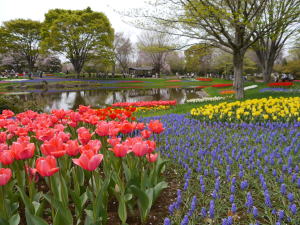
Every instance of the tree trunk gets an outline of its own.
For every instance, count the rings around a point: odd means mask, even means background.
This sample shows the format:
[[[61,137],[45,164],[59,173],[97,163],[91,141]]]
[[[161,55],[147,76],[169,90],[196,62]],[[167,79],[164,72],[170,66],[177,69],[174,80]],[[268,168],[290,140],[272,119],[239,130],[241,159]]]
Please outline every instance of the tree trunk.
[[[233,56],[234,77],[234,89],[236,93],[236,95],[235,93],[236,99],[240,99],[244,98],[244,87],[243,72],[243,68],[244,54],[246,53],[241,50],[237,50],[239,51],[234,51]]]
[[[269,83],[271,80],[271,75],[273,68],[275,60],[274,57],[270,57],[264,62],[264,66],[262,67],[263,79],[265,83]]]

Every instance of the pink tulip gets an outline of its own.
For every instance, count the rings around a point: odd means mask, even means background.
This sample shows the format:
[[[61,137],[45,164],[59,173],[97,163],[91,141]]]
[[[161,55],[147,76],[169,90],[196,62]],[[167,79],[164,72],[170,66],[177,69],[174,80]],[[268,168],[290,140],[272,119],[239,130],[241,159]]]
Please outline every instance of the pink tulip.
[[[54,156],[48,156],[46,157],[41,157],[36,160],[36,169],[39,174],[44,177],[47,176],[51,176],[60,170],[59,169],[58,167],[57,169],[57,165],[56,160]]]
[[[14,157],[14,152],[10,150],[3,150],[5,151],[1,151],[0,154],[0,162],[4,165],[8,165],[12,163],[13,163],[14,159],[15,155]]]
[[[113,151],[116,157],[122,157],[126,156],[127,152],[128,154],[128,150],[127,146],[121,144],[117,144],[110,150]]]
[[[19,160],[23,160],[28,159],[33,157],[35,149],[35,145],[32,143],[25,141],[23,142],[14,142],[11,147],[10,150],[14,153],[15,159]]]
[[[70,156],[75,156],[79,154],[79,145],[77,140],[70,140],[64,145],[65,147],[66,153]]]
[[[142,142],[138,142],[136,143],[132,146],[132,150],[135,155],[139,157],[144,156],[146,153],[147,155],[148,148],[147,144]]]
[[[81,167],[86,170],[91,171],[95,171],[93,170],[97,169],[101,162],[103,158],[103,155],[101,154],[94,154],[94,152],[92,151],[84,151],[78,159],[72,159],[74,164],[75,164]]]
[[[0,171],[0,186],[2,186],[6,185],[11,178],[12,177],[12,173],[11,169],[7,168],[1,168]]]
[[[77,129],[78,137],[79,141],[84,145],[88,143],[90,140],[92,136],[92,135],[87,128],[83,127],[81,127]]]
[[[157,161],[158,154],[156,153],[154,154],[147,154],[146,157],[148,161],[152,163]]]

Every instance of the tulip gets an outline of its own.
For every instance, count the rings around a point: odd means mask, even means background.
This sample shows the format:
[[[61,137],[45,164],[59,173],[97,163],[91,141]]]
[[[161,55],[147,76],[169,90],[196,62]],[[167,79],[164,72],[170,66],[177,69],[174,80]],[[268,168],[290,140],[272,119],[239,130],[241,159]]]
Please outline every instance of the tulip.
[[[148,161],[152,163],[157,161],[158,154],[156,153],[154,154],[147,154],[146,157]]]
[[[14,153],[15,159],[19,160],[23,160],[28,159],[33,157],[35,149],[35,145],[33,143],[25,142],[14,142],[11,147],[11,151]]]
[[[94,154],[94,152],[92,151],[84,151],[78,159],[72,159],[74,164],[75,164],[81,167],[86,170],[90,171],[94,171],[100,164],[103,158],[103,155],[101,154]]]
[[[128,154],[128,150],[127,146],[121,144],[117,144],[110,150],[113,151],[116,157],[122,157],[126,156],[127,152]]]
[[[12,163],[13,163],[14,159],[14,152],[10,150],[3,150],[5,151],[1,151],[0,154],[0,162],[4,165],[8,165]]]
[[[69,140],[64,146],[67,154],[70,156],[75,156],[79,154],[79,149],[80,151],[79,145],[77,140]]]
[[[47,156],[47,155],[51,155],[57,158],[64,156],[66,153],[65,147],[63,142],[60,138],[56,137],[54,137],[49,141],[45,141],[41,146],[41,150],[43,154]]]
[[[136,143],[132,146],[132,150],[135,155],[140,157],[145,155],[146,153],[147,155],[148,149],[148,145],[142,142],[138,142]]]
[[[150,130],[151,131],[158,134],[164,131],[163,125],[160,121],[156,120],[154,121],[150,121],[149,125],[148,126]]]
[[[97,154],[102,146],[102,145],[101,141],[97,140],[91,140],[85,145],[80,147],[80,152],[82,153],[86,151],[90,151],[90,150],[94,152],[94,154]]]
[[[107,140],[107,141],[110,145],[114,147],[116,144],[120,144],[121,138],[118,138],[114,137]]]
[[[0,142],[0,152],[6,150],[8,150],[8,145],[6,144],[1,144]]]
[[[51,176],[60,170],[59,169],[58,167],[57,169],[57,165],[55,157],[50,155],[50,156],[45,157],[41,157],[36,160],[36,169],[39,174],[44,177],[47,176]]]
[[[151,136],[152,132],[148,130],[144,130],[141,132],[141,136],[142,135],[144,139],[147,139]]]
[[[94,131],[100,136],[108,136],[109,130],[109,124],[107,122],[103,121],[102,121],[98,123],[97,126],[96,130]]]
[[[0,132],[0,144],[3,143],[5,143],[7,138],[7,136],[6,132]]]
[[[12,172],[10,168],[0,168],[0,186],[2,186],[6,185],[12,176]]]
[[[92,135],[87,128],[83,127],[77,129],[78,137],[79,141],[84,145],[88,143],[90,140],[92,136]]]

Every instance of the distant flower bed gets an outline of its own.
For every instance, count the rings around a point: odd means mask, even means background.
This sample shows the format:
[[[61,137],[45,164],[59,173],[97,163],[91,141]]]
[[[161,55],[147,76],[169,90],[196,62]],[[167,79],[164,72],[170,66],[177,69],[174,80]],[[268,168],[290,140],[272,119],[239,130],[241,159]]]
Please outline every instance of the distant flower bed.
[[[161,105],[157,106],[143,107],[137,107],[135,108],[135,112],[141,112],[154,111],[165,110],[170,108],[170,105]]]
[[[195,87],[200,89],[210,87],[209,85],[203,86],[205,85],[201,86],[199,86]]]
[[[300,82],[300,80],[295,80],[292,82]]]
[[[181,82],[181,80],[167,80],[167,82]]]
[[[273,86],[279,87],[277,86],[288,87],[293,85],[293,83],[291,82],[279,82],[275,83],[269,83],[268,86],[271,87],[275,87]]]
[[[263,122],[267,120],[276,121],[288,122],[295,121],[300,121],[300,97],[279,98],[275,98],[269,97],[270,98],[253,99],[244,101],[226,102],[222,102],[216,105],[207,104],[201,107],[195,108],[191,110],[191,115],[195,116],[201,120],[208,121],[225,121],[256,122]]]
[[[42,74],[45,76],[56,76],[53,74]]]
[[[250,86],[244,87],[244,91],[245,90],[253,89],[258,87],[258,85],[252,85]]]
[[[196,78],[196,80],[201,81],[213,81],[213,79],[211,78],[203,78],[199,77],[201,78]]]
[[[130,81],[122,81],[119,83],[142,83],[145,81],[141,81],[134,80]]]
[[[294,89],[278,88],[264,88],[259,91],[261,92],[300,92],[300,89]]]
[[[121,102],[112,104],[113,107],[128,107],[132,106],[139,107],[148,107],[152,106],[169,105],[176,105],[176,100],[172,100],[174,101],[148,101],[132,102]]]
[[[234,85],[232,84],[215,84],[211,86],[214,87],[218,87],[216,88],[223,87],[230,87]]]
[[[220,91],[220,94],[224,95],[229,94],[233,94],[236,92],[233,90],[223,90],[225,91]]]
[[[196,103],[205,102],[214,101],[218,101],[228,99],[228,97],[224,97],[216,96],[214,97],[208,97],[200,98],[190,99],[185,102],[190,103]]]

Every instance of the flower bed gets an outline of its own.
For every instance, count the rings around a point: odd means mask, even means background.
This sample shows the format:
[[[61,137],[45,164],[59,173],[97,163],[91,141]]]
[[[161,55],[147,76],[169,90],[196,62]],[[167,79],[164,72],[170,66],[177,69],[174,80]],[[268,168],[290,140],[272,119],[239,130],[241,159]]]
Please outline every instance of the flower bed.
[[[259,86],[257,85],[251,85],[243,88],[245,89],[243,90],[248,90],[257,88]]]
[[[214,101],[218,101],[228,99],[228,97],[222,97],[216,96],[214,97],[207,97],[192,99],[187,100],[186,102],[189,103],[196,103],[205,102]]]
[[[208,104],[202,107],[192,109],[190,114],[202,120],[207,121],[211,120],[216,121],[242,121],[246,122],[253,121],[261,121],[263,122],[268,120],[275,121],[281,121],[285,122],[290,121],[300,121],[300,97],[280,98],[271,98],[254,99],[243,101],[227,102],[223,102],[219,104],[215,105]]]
[[[259,92],[300,92],[300,89],[295,89],[279,88],[262,88],[264,89],[260,89]]]
[[[293,85],[293,83],[291,82],[279,82],[275,83],[269,83],[268,86],[271,87],[289,87]]]
[[[210,87],[213,87],[219,88],[226,87],[230,87],[234,85],[232,84],[215,84]]]
[[[201,81],[208,81],[209,82],[214,80],[211,78],[205,78],[199,77],[201,78],[196,78],[196,80]]]
[[[181,184],[181,188],[177,192],[177,196],[169,206],[169,216],[165,220],[165,225],[174,224],[287,224],[297,224],[300,219],[298,195],[300,190],[299,163],[299,129],[300,123],[273,123],[243,124],[209,121],[205,122],[189,118],[184,115],[173,114],[160,117],[144,118],[143,123],[158,118],[166,128],[161,140],[167,147],[159,149],[162,155],[170,160],[180,168],[176,182]]]
[[[224,90],[219,92],[221,93],[219,94],[224,95],[233,94],[236,92],[233,90]]]
[[[181,82],[183,80],[168,80],[165,82]]]
[[[155,151],[156,143],[151,139],[164,131],[162,124],[157,120],[150,121],[146,124],[132,121],[132,111],[128,109],[115,109],[109,108],[97,110],[81,105],[77,111],[54,110],[49,114],[44,113],[40,114],[31,111],[27,111],[16,115],[8,110],[4,110],[0,116],[0,160],[1,164],[0,175],[0,217],[3,224],[8,224],[12,221],[35,225],[58,224],[108,224],[108,206],[111,200],[117,201],[117,213],[120,223],[125,224],[129,215],[129,208],[135,211],[139,208],[141,224],[145,222],[152,206],[159,194],[167,185],[161,174],[166,161],[162,160]]]
[[[143,112],[154,111],[165,110],[170,109],[170,106],[168,105],[159,105],[161,106],[145,107],[137,107],[135,108],[135,112]]]
[[[115,103],[111,105],[114,107],[127,107],[131,106],[142,107],[150,107],[164,105],[176,105],[176,100],[171,100],[173,101],[147,101],[133,102],[127,103],[129,102],[125,102]]]

